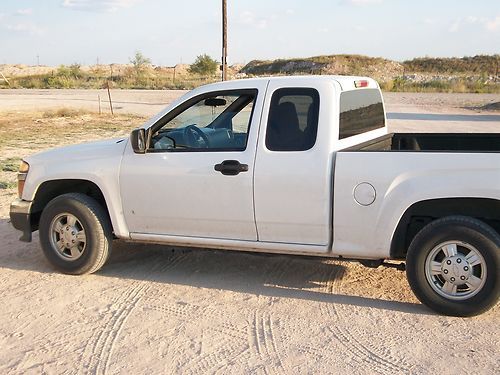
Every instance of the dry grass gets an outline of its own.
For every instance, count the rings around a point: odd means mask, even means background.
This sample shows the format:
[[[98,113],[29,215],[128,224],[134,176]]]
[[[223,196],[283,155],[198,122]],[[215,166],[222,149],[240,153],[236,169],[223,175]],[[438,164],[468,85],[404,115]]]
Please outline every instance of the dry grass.
[[[74,117],[81,116],[91,113],[89,112],[84,110],[69,108],[64,107],[58,109],[52,110],[48,110],[43,113],[43,118],[51,118],[70,117]]]
[[[94,112],[65,108],[41,112],[6,112],[0,113],[0,151],[2,155],[10,148],[19,149],[25,149],[30,151],[91,140],[112,137],[127,136],[131,129],[141,125],[145,118],[133,115],[118,115],[112,116],[107,114],[99,115]]]
[[[61,108],[43,112],[0,112],[0,189],[15,195],[16,176],[21,158],[42,150],[64,145],[80,143],[88,141],[122,136],[126,137],[132,129],[141,125],[145,118],[133,115],[101,115],[91,112],[66,108]]]
[[[17,172],[20,164],[20,158],[16,157],[13,157],[2,160],[0,160],[0,171],[5,172]]]

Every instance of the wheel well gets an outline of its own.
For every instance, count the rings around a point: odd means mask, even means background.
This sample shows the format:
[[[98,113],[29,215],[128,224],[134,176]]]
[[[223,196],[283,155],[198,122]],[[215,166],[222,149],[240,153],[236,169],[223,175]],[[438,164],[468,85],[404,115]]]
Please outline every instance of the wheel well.
[[[96,200],[105,210],[108,215],[108,219],[110,219],[106,202],[103,194],[99,187],[93,182],[86,180],[71,179],[69,180],[57,180],[47,181],[41,184],[37,191],[33,200],[33,204],[31,212],[31,224],[34,229],[38,228],[38,225],[41,213],[47,204],[56,197],[68,193],[79,193],[84,194]]]
[[[489,225],[500,234],[500,200],[483,198],[445,198],[422,201],[414,204],[406,210],[398,224],[391,243],[390,256],[394,259],[405,259],[407,250],[412,240],[419,231],[430,222],[443,217],[453,215],[460,215],[473,217],[482,221]]]

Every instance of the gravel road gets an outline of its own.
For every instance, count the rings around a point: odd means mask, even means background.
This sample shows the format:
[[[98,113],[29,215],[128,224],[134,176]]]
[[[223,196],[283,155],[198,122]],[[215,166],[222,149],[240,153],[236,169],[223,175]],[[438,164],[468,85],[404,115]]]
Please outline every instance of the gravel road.
[[[389,128],[394,131],[443,132],[491,132],[500,131],[500,113],[475,110],[469,109],[493,102],[500,102],[500,95],[492,94],[454,94],[438,93],[434,94],[420,93],[384,93],[388,116]],[[43,109],[50,109],[64,107],[81,108],[98,112],[99,104],[98,98],[101,97],[101,111],[110,112],[108,95],[105,90],[17,90],[0,90],[0,111]],[[147,116],[151,116],[159,112],[170,102],[182,95],[186,91],[174,90],[111,90],[113,108],[116,113],[130,113]]]

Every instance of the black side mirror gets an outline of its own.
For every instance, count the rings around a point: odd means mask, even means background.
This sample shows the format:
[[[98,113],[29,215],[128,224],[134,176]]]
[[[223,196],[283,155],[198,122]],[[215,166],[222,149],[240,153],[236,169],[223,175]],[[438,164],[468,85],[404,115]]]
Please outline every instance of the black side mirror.
[[[141,128],[132,131],[130,138],[132,147],[134,152],[140,154],[144,154],[146,151],[146,134],[145,129]]]

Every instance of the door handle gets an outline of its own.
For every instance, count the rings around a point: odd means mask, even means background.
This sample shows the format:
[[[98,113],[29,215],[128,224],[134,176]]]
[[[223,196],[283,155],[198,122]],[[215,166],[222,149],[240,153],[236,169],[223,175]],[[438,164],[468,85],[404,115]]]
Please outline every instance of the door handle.
[[[224,160],[223,162],[214,166],[214,170],[220,172],[224,175],[227,175],[232,176],[237,175],[241,172],[247,172],[248,170],[248,165],[246,164],[241,164],[239,161],[235,160]]]

